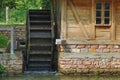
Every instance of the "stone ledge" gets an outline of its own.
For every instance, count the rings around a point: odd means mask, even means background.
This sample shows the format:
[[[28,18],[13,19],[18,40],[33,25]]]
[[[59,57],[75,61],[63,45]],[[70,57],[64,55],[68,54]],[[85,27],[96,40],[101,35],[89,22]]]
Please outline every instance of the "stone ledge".
[[[65,59],[68,58],[68,59],[73,58],[71,59],[76,58],[120,58],[120,53],[72,53],[64,52],[60,52],[59,56],[60,55],[59,57],[64,59],[65,57]]]
[[[75,75],[120,75],[120,69],[110,69],[112,70],[108,69],[59,69],[59,73],[62,75],[70,74]]]
[[[120,41],[118,40],[113,40],[115,41],[111,40],[85,40],[87,39],[81,40],[75,40],[67,39],[65,44],[120,44]]]

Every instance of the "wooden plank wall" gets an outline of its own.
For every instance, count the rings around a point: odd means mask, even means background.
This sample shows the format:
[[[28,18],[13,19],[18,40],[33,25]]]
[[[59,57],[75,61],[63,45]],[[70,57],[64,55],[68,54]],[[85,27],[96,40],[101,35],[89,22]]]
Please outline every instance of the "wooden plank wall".
[[[62,17],[62,25],[61,32],[63,39],[74,40],[82,40],[87,39],[85,35],[86,33],[88,37],[92,39],[92,37],[97,40],[116,40],[120,40],[120,0],[114,0],[114,5],[115,5],[112,9],[113,12],[112,12],[113,16],[112,17],[113,21],[112,19],[112,24],[115,24],[115,26],[113,29],[113,25],[112,25],[109,27],[103,27],[102,30],[99,26],[97,27],[96,28],[95,23],[94,25],[92,24],[94,21],[93,17],[91,17],[95,15],[92,15],[92,11],[94,7],[92,7],[92,0],[66,0],[62,0],[64,4],[62,4],[62,8],[63,12],[62,10],[63,13],[61,19]],[[71,5],[68,1],[71,1],[73,5],[73,8]],[[84,28],[86,32],[84,34],[83,28],[84,26]],[[94,35],[93,29],[95,27],[95,33]],[[77,15],[80,18],[76,18]],[[111,30],[116,29],[113,31]],[[111,33],[116,32],[113,34]],[[72,9],[74,8],[75,10]],[[77,12],[76,14],[74,13]],[[81,24],[82,26],[80,26]],[[96,0],[93,0],[94,1]],[[113,13],[114,12],[114,15]],[[115,39],[114,38],[115,36]]]
[[[91,36],[88,34],[92,33],[90,32],[91,26],[90,28],[91,16],[91,3],[93,3],[89,0],[71,0],[71,1],[73,4],[76,11],[77,13],[78,11],[78,15],[76,14],[74,14],[73,10],[72,9],[70,4],[68,2],[67,5],[67,39],[73,39],[77,40],[84,39],[86,38],[83,31],[82,27],[84,27],[84,29],[85,29],[88,36],[89,37]],[[75,16],[76,15],[79,16],[79,21],[80,19],[81,25],[82,25],[84,26],[80,26],[78,20],[77,22],[78,18],[77,20]]]

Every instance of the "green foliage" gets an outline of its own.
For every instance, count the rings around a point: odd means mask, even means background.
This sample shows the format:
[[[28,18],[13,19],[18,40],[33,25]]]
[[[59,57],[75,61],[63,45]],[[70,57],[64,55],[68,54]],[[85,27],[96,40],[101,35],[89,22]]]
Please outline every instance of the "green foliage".
[[[26,10],[31,9],[39,9],[41,7],[40,3],[41,5],[41,0],[17,0],[16,3],[17,4],[16,9],[22,9]]]
[[[2,8],[0,14],[0,22],[5,22],[5,8]]]
[[[26,19],[26,10],[23,9],[19,10],[15,9],[10,9],[9,12],[9,23],[13,24],[16,23],[25,23]]]
[[[10,9],[9,10],[9,22],[8,23],[10,24],[19,23],[17,24],[22,23],[24,24],[26,21],[26,12],[30,9],[42,9],[40,8],[45,9],[50,9],[50,1],[52,0],[0,0],[1,4],[0,2],[0,23],[5,23],[5,8],[7,5]]]
[[[9,40],[9,38],[1,34],[0,35],[0,48],[5,48],[6,47]]]
[[[52,0],[41,0],[41,5],[43,9],[50,9],[51,8],[50,5],[50,1]]]
[[[2,65],[0,63],[0,74],[6,73],[7,72],[6,68]]]
[[[17,7],[16,6],[15,0],[0,0],[1,4],[0,2],[0,8],[6,8],[4,7],[9,6],[11,8]]]

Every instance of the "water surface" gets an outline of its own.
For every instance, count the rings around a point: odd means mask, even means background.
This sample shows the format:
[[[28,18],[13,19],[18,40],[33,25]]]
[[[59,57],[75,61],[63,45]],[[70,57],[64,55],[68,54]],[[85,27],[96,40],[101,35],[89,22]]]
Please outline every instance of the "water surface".
[[[17,77],[18,76],[14,77],[5,77],[0,79],[1,80],[120,80],[120,77],[118,76],[100,76],[102,77],[98,76],[100,77],[96,76],[92,77],[94,76],[63,76],[49,75],[23,75],[25,76],[21,76]]]

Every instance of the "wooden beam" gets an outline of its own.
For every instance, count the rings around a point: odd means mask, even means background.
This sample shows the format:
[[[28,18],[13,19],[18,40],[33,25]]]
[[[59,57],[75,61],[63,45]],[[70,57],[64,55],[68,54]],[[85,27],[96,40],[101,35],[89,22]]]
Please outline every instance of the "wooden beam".
[[[78,23],[81,28],[83,33],[87,40],[88,38],[89,40],[88,32],[86,30],[84,25],[82,24],[77,11],[73,4],[71,0],[68,0],[68,2],[70,6],[75,17]]]
[[[67,9],[67,0],[62,0],[62,1],[61,5],[62,3],[61,8],[62,6],[61,11],[62,11],[61,14],[61,39],[66,39],[67,38],[66,34],[67,36],[67,30],[66,32],[67,28],[67,22],[66,24],[67,18],[66,16],[68,15],[66,15],[67,11],[66,13]]]
[[[115,38],[116,34],[115,36],[115,11],[114,0],[112,0],[112,4],[111,9],[112,13],[111,17],[112,15],[111,19],[112,17],[111,24],[112,22],[111,31],[111,40],[115,40],[116,36]]]
[[[91,18],[91,39],[95,39],[95,9],[94,4],[95,6],[95,2],[96,1],[92,0],[92,5]]]

